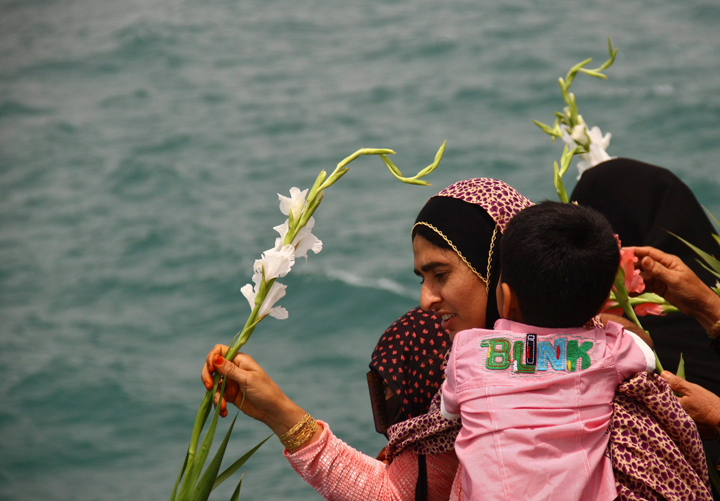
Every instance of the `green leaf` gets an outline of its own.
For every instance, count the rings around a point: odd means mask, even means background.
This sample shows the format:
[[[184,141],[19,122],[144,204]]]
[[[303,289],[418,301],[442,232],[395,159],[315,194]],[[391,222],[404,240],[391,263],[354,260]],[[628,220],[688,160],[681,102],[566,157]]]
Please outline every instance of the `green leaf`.
[[[720,279],[720,273],[712,269],[708,266],[706,265],[698,259],[696,261],[704,268],[719,279]]]
[[[703,207],[714,222],[716,226],[720,228],[720,223],[716,217],[705,207],[703,205]]]
[[[239,412],[235,417],[222,442],[192,494],[190,501],[207,501],[218,472],[232,431]]]
[[[720,273],[720,261],[715,258],[711,255],[690,243],[672,232],[667,232],[669,233],[677,238],[688,246],[697,254],[704,259],[706,263],[716,271]]]
[[[274,435],[271,434],[235,462],[229,467],[221,474],[217,478],[212,486],[212,490],[214,490],[243,466],[246,461],[269,439]]]
[[[533,120],[533,124],[534,123],[545,133],[554,137],[562,137],[562,133],[557,133],[554,129],[547,125],[536,120]]]
[[[676,372],[676,375],[682,379],[686,379],[685,370],[685,365],[683,357],[681,352],[680,358]],[[684,395],[681,393],[673,390],[673,394],[674,393],[676,397],[681,397]]]
[[[685,378],[686,380],[685,368],[685,364],[684,359],[682,353],[681,353],[679,362],[678,367],[676,373],[676,375],[684,380]]]
[[[238,501],[241,487],[242,481],[244,477],[244,473],[243,473],[240,478],[237,486],[232,495],[230,499],[230,501]]]
[[[176,495],[177,490],[181,479],[186,469],[188,461],[189,453],[186,452],[186,454],[183,465],[177,478],[172,492],[169,501],[175,501]]]
[[[211,390],[207,390],[205,394],[198,410],[191,437],[191,441],[188,449],[187,458],[184,468],[186,473],[177,500],[180,501],[185,501],[192,487],[188,481],[188,470],[192,469],[199,440],[200,435],[204,426],[210,411],[210,406],[212,402],[212,396],[216,390],[217,378],[216,382]]]
[[[219,416],[220,405],[215,406],[214,415],[196,456],[189,468],[180,492],[179,501],[185,501],[192,491],[203,468],[213,442]],[[224,379],[220,391],[221,396],[223,396],[226,379]]]
[[[566,126],[569,126],[569,120],[567,116],[563,113],[559,112],[554,112],[554,114],[559,122]]]

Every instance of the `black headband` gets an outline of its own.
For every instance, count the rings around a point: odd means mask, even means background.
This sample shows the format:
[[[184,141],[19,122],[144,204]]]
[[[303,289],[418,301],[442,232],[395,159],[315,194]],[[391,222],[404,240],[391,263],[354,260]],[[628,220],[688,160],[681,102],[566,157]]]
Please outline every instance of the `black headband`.
[[[437,196],[430,199],[425,205],[418,216],[413,231],[420,225],[429,228],[446,242],[486,285],[487,291],[486,327],[491,328],[499,317],[495,295],[499,274],[500,252],[494,247],[500,243],[501,233],[492,217],[479,205],[469,203],[459,199],[442,196]]]

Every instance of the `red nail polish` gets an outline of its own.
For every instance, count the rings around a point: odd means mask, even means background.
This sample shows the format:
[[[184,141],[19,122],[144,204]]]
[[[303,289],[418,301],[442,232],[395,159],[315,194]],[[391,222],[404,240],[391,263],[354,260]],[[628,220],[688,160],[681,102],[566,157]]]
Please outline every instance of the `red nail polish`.
[[[214,364],[217,368],[217,366],[222,366],[225,360],[225,358],[220,355],[216,355],[216,356],[214,359]]]

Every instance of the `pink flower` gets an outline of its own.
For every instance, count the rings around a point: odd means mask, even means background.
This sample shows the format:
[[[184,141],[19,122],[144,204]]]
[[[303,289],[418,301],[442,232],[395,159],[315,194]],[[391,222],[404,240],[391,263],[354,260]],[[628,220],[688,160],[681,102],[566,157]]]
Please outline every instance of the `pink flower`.
[[[640,275],[640,269],[635,269],[634,265],[639,259],[634,255],[634,251],[622,248],[620,240],[617,235],[615,235],[620,249],[620,266],[623,270],[625,275],[625,286],[629,294],[630,293],[643,293],[645,286],[642,278]]]
[[[612,315],[619,316],[623,316],[623,312],[624,313],[622,308],[618,306],[615,307],[603,310],[602,313]]]
[[[654,303],[644,303],[644,304],[635,305],[634,309],[637,316],[653,315],[658,316],[662,316],[666,315],[663,309],[662,305]]]
[[[604,305],[601,313],[619,316],[623,316],[623,311],[616,300],[608,299]]]

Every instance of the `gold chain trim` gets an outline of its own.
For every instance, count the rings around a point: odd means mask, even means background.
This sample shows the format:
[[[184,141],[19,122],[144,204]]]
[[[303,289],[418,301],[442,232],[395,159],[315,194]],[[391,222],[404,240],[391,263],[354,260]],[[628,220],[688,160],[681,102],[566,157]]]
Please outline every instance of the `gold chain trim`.
[[[491,273],[491,267],[494,245],[498,229],[497,226],[495,226],[491,240],[488,259],[487,270],[487,274],[488,280],[486,280],[486,291],[489,295],[489,280]]]
[[[413,227],[411,231],[412,232],[416,226],[421,225],[428,227],[434,231],[446,241],[466,265],[486,284],[486,293],[489,288],[489,281],[480,274],[470,263],[457,248],[450,239],[437,228],[429,223],[423,222],[417,222]],[[490,255],[492,255],[492,241],[491,243]],[[495,233],[494,231],[492,240],[494,243]],[[488,272],[490,268],[488,263]]]

